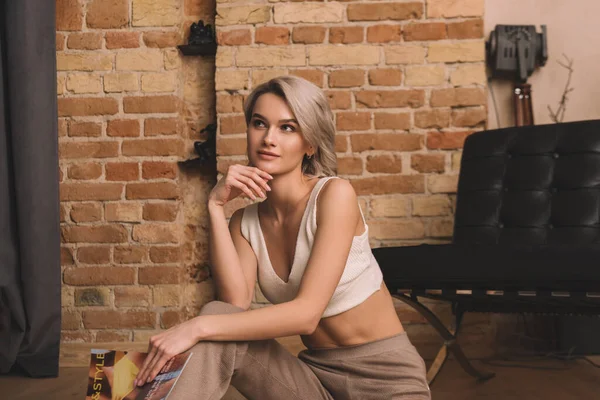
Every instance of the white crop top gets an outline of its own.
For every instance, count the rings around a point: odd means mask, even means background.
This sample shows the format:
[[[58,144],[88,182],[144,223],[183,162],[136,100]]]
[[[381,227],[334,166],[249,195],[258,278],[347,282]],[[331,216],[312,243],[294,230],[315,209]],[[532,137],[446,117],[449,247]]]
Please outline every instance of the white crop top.
[[[258,203],[251,204],[244,209],[241,224],[241,232],[243,236],[250,244],[258,260],[258,282],[261,290],[267,299],[273,304],[277,304],[293,300],[298,292],[300,283],[313,245],[317,228],[316,211],[317,200],[320,190],[329,179],[338,178],[336,176],[321,178],[313,188],[300,225],[294,258],[289,276],[288,282],[284,282],[274,271],[269,258],[267,249],[258,218]],[[371,251],[368,234],[368,226],[360,209],[362,219],[365,226],[365,232],[359,236],[354,236],[344,271],[332,297],[323,313],[322,318],[339,314],[358,305],[368,298],[371,294],[380,289],[383,277],[379,266]]]

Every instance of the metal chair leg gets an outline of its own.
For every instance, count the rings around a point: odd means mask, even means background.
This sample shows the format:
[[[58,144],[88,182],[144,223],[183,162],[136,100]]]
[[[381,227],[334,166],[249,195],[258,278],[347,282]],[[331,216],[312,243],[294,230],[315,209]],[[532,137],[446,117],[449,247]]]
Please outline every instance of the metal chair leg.
[[[393,294],[393,296],[414,308],[426,318],[427,320],[442,337],[444,342],[432,364],[427,372],[428,383],[431,385],[447,359],[448,355],[448,351],[452,353],[464,370],[472,376],[482,380],[487,380],[495,376],[495,373],[483,372],[476,369],[467,358],[456,340],[461,322],[463,313],[460,310],[455,313],[456,317],[453,328],[447,329],[435,314],[417,300],[410,297],[404,294]]]

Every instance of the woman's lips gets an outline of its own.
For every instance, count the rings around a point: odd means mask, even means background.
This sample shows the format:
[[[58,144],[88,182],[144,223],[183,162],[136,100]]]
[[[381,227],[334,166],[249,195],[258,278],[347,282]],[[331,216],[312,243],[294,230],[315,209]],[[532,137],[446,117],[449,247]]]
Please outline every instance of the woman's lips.
[[[279,157],[280,156],[268,154],[267,153],[263,153],[259,152],[258,155],[263,159],[269,160],[273,160]]]

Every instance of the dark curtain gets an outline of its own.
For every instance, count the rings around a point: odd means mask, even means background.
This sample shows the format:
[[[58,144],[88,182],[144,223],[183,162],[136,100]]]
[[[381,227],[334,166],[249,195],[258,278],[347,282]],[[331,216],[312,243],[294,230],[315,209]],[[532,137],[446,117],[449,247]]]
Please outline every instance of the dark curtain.
[[[0,251],[0,373],[15,372],[36,377],[57,376],[60,339],[61,309],[60,235],[59,216],[56,69],[55,0],[0,0]]]

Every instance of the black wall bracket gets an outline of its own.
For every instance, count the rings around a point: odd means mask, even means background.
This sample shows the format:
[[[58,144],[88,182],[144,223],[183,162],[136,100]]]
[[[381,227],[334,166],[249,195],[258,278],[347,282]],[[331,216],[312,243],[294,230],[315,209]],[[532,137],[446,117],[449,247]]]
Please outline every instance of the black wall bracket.
[[[215,38],[215,32],[210,24],[205,25],[203,20],[199,20],[199,23],[192,23],[188,40],[188,44],[178,46],[179,50],[186,56],[193,55],[204,55],[213,56],[216,54],[217,44]]]

